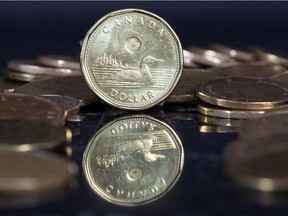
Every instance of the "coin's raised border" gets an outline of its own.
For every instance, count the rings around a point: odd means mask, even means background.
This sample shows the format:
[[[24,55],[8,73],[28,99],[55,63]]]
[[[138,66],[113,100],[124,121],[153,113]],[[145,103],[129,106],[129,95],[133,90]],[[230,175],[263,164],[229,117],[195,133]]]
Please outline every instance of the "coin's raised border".
[[[87,82],[89,88],[99,96],[103,100],[113,106],[117,108],[132,110],[142,110],[150,108],[164,100],[169,96],[176,86],[181,76],[183,68],[183,56],[182,47],[179,39],[176,34],[166,21],[165,21],[160,17],[154,14],[144,10],[136,9],[123,9],[125,10],[120,10],[112,12],[103,17],[97,22],[93,25],[87,33],[84,39],[80,57],[81,70],[84,77]],[[105,96],[102,92],[97,89],[98,84],[92,82],[93,79],[91,74],[85,71],[89,71],[87,68],[87,64],[86,52],[89,48],[88,43],[93,33],[97,28],[103,24],[105,20],[114,16],[127,14],[128,13],[139,13],[147,17],[147,15],[152,16],[159,24],[159,19],[162,25],[167,29],[178,51],[176,54],[177,60],[178,58],[177,65],[177,70],[174,75],[175,79],[171,86],[164,91],[163,91],[161,95],[154,98],[153,102],[148,103],[137,103],[137,107],[133,104],[127,103],[120,103]]]

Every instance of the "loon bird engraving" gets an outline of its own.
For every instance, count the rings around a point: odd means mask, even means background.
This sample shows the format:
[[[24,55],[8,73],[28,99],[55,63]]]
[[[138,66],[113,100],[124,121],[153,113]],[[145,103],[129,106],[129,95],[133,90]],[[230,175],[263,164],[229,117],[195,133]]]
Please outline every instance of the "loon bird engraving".
[[[155,58],[152,56],[148,55],[141,60],[140,66],[140,70],[134,69],[123,69],[113,74],[112,78],[116,80],[122,81],[133,82],[138,82],[143,83],[146,85],[151,85],[155,84],[155,80],[152,78],[148,64],[155,62],[162,62],[163,60]]]

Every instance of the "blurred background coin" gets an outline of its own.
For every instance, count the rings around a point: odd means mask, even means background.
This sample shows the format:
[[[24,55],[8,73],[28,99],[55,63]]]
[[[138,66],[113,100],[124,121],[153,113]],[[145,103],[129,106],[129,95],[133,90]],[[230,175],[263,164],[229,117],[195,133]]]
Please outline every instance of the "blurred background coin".
[[[71,77],[56,77],[41,81],[29,83],[20,87],[15,89],[15,93],[20,93],[34,95],[38,95],[40,96],[50,94],[67,96],[75,98],[79,100],[80,106],[84,106],[98,101],[97,97],[95,96],[87,86],[86,82],[82,76],[73,76]]]
[[[77,99],[69,96],[61,95],[53,95],[48,94],[46,95],[42,95],[41,97],[48,99],[60,105],[65,110],[66,114],[66,118],[67,118],[79,112],[80,110],[80,101]]]
[[[51,123],[55,125],[64,125],[65,119],[65,110],[61,106],[50,100],[36,96],[23,94],[9,93],[0,93],[0,119],[17,118],[40,119]]]
[[[63,68],[74,69],[80,71],[80,64],[79,60],[75,57],[70,56],[54,55],[41,55],[37,57],[37,61],[39,64],[48,66],[52,67]]]
[[[65,128],[53,125],[45,121],[36,119],[32,120],[28,119],[10,118],[12,119],[0,119],[0,150],[24,151],[28,151],[40,149],[53,149],[61,145],[71,142],[71,132],[67,131]]]
[[[12,60],[7,63],[7,69],[19,72],[21,72],[36,75],[58,76],[72,76],[81,75],[81,71],[79,70],[72,69],[66,68],[57,68],[42,66],[34,60]]]

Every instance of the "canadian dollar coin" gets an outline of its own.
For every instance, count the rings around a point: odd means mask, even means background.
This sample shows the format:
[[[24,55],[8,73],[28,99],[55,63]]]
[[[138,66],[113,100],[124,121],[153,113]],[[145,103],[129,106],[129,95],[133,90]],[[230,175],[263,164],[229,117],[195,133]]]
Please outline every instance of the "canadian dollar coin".
[[[135,116],[128,116],[117,119],[107,124],[92,136],[85,150],[82,162],[85,176],[89,185],[98,195],[106,200],[115,204],[133,206],[150,202],[159,198],[168,192],[176,182],[180,176],[182,170],[184,158],[183,148],[181,142],[175,132],[166,124],[152,117],[141,115]]]
[[[107,103],[118,108],[134,110],[143,110],[152,107],[165,99],[172,91],[176,85],[181,75],[183,66],[183,56],[181,44],[177,36],[169,25],[161,18],[147,11],[136,9],[125,9],[110,13],[101,19],[89,30],[84,39],[80,58],[81,70],[90,89],[98,96]]]

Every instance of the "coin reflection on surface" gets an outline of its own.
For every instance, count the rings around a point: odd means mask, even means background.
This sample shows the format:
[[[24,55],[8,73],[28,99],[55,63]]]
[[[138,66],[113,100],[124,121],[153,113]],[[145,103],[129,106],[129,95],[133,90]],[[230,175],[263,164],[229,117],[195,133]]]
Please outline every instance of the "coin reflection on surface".
[[[106,200],[115,204],[127,206],[133,206],[147,203],[156,200],[168,192],[177,181],[181,174],[184,160],[183,148],[181,142],[175,132],[166,124],[154,118],[143,115],[136,115],[119,118],[107,124],[92,136],[85,150],[82,163],[86,179],[89,185],[98,195]]]

